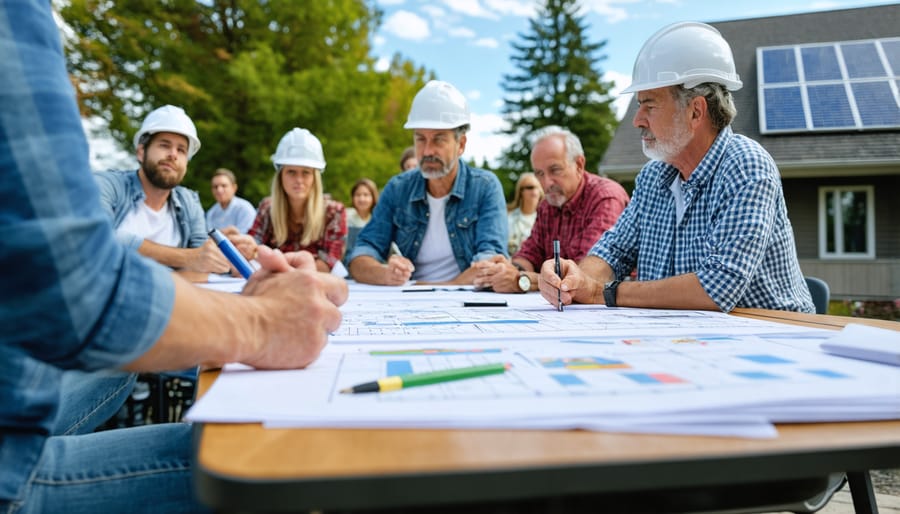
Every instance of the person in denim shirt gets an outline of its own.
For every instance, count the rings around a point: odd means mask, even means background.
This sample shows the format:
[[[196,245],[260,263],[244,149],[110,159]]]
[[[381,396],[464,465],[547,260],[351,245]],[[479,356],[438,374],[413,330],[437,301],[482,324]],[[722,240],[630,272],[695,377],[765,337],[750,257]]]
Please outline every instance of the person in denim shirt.
[[[472,266],[476,262],[498,255],[507,256],[508,230],[504,195],[499,180],[490,172],[469,166],[462,161],[470,115],[464,96],[450,83],[430,80],[415,96],[405,128],[414,130],[414,145],[419,168],[404,172],[392,178],[382,192],[370,222],[363,228],[349,257],[350,273],[356,281],[369,284],[400,285],[411,279],[421,282],[463,284],[472,284],[477,272]]]
[[[172,271],[117,244],[89,169],[88,149],[51,4],[45,0],[8,0],[0,3],[0,72],[5,84],[0,90],[0,213],[5,238],[0,246],[0,421],[0,514],[141,512],[194,513],[207,511],[195,498],[192,480],[192,425],[174,422],[84,434],[85,424],[74,422],[72,435],[58,434],[59,426],[71,420],[61,389],[63,370],[123,369],[145,371],[240,362],[260,368],[297,368],[313,362],[341,321],[338,305],[347,299],[345,281],[315,271],[311,254],[284,255],[265,247],[259,247],[260,270],[255,272],[240,295],[196,288]]]
[[[193,123],[181,108],[167,105],[153,111],[145,119],[134,139],[139,167],[138,171],[108,171],[95,173],[94,177],[101,192],[101,203],[112,221],[118,240],[127,247],[170,267],[198,274],[192,279],[204,281],[207,273],[223,273],[229,271],[229,263],[212,240],[208,238],[205,215],[197,193],[180,185],[186,172],[189,160],[199,149],[200,143]]]

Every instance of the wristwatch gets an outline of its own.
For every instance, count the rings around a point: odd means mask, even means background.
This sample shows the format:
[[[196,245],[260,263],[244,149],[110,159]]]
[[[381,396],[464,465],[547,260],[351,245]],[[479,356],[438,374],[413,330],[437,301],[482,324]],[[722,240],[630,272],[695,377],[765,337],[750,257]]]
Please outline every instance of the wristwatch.
[[[521,292],[526,293],[530,291],[531,287],[531,280],[528,275],[525,271],[520,271],[518,280],[517,284]]]
[[[603,294],[604,299],[606,307],[616,307],[616,302],[617,288],[621,282],[620,280],[615,280],[608,282],[604,285]]]

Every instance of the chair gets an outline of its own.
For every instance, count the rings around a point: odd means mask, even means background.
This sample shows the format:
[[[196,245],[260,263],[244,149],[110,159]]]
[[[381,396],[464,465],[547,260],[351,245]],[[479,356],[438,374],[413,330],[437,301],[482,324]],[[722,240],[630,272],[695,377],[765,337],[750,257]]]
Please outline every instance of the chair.
[[[805,279],[811,295],[815,308],[816,314],[827,314],[830,297],[830,290],[828,285],[824,280],[810,276],[806,276]]]

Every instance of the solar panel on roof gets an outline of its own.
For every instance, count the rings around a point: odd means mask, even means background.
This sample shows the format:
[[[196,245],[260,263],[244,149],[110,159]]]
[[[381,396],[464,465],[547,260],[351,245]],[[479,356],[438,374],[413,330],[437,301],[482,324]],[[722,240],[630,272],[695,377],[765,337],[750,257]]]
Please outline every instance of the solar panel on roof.
[[[758,88],[760,107],[760,129],[762,133],[884,129],[900,128],[900,38],[885,38],[871,40],[847,41],[757,48]]]

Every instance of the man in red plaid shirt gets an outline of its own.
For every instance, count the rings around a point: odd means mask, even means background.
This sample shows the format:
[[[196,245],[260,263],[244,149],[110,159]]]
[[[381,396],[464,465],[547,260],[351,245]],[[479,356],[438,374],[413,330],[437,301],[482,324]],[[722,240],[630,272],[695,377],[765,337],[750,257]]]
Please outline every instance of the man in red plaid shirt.
[[[615,181],[586,172],[584,150],[576,134],[557,126],[550,126],[537,131],[533,137],[531,160],[532,168],[545,193],[545,198],[538,207],[537,217],[531,233],[511,260],[498,256],[478,264],[479,274],[474,283],[478,287],[491,287],[496,292],[508,293],[538,291],[538,271],[543,262],[553,258],[553,240],[560,240],[560,258],[581,260],[606,230],[613,226],[629,201],[628,193]]]

